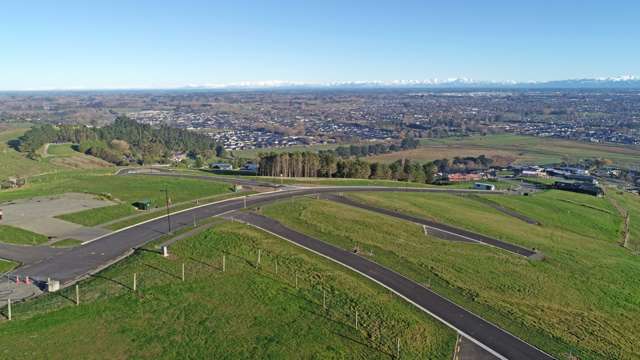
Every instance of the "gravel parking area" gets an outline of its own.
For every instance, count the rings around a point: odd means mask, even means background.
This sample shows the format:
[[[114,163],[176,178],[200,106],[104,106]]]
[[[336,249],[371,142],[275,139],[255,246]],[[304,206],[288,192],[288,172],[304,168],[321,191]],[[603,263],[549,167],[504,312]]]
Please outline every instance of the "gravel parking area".
[[[68,193],[60,195],[39,197],[11,201],[0,204],[0,208],[3,212],[3,217],[0,221],[0,225],[8,225],[20,228],[47,236],[51,238],[60,240],[70,238],[85,241],[109,233],[108,230],[92,227],[87,227],[54,218],[55,216],[116,204],[113,202],[97,198],[95,195],[79,193]]]

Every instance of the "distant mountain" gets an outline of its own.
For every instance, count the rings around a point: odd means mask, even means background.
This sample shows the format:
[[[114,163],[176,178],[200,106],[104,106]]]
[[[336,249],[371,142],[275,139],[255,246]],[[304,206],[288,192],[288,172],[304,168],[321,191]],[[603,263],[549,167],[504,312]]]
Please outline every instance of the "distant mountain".
[[[398,88],[494,88],[545,89],[595,89],[599,88],[610,89],[640,89],[640,77],[627,75],[618,77],[594,78],[575,79],[535,82],[497,81],[481,81],[465,78],[414,80],[377,81],[353,81],[322,83],[314,83],[278,81],[244,82],[220,84],[189,85],[181,89],[218,89],[222,90],[280,89],[355,89]]]

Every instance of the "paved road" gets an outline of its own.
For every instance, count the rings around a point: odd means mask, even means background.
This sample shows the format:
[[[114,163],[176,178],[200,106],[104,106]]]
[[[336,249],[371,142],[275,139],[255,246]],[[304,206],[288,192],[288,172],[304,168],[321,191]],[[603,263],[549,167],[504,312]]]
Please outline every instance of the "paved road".
[[[133,249],[139,247],[168,233],[169,229],[168,221],[163,217],[109,234],[87,244],[69,250],[39,263],[25,262],[23,266],[13,271],[14,275],[26,276],[43,280],[47,278],[58,280],[64,285],[91,274],[96,271],[125,256]],[[426,188],[355,187],[354,187],[319,187],[296,189],[288,188],[277,191],[246,197],[247,206],[258,206],[289,197],[331,192],[368,191],[433,192],[445,192],[464,193],[475,192],[471,190]],[[244,198],[235,198],[228,200],[210,204],[172,214],[170,218],[172,230],[193,224],[193,219],[200,220],[244,208]],[[11,253],[4,252],[0,247],[0,258],[11,259]]]
[[[429,220],[412,216],[391,210],[370,205],[348,198],[331,194],[323,194],[322,197],[329,200],[351,206],[417,223],[426,226],[430,234],[445,239],[480,243],[502,249],[510,252],[519,255],[533,259],[542,259],[542,254],[523,247],[469,231],[444,224]]]
[[[413,281],[393,271],[367,259],[345,250],[338,248],[285,227],[275,220],[251,212],[242,212],[231,215],[235,218],[277,235],[302,247],[324,256],[354,270],[388,288],[460,333],[468,339],[474,340],[484,348],[503,359],[534,360],[554,359],[552,357],[512,335]]]
[[[304,246],[332,257],[337,261],[342,262],[396,291],[410,301],[470,338],[477,339],[488,349],[494,349],[506,359],[552,359],[547,355],[527,344],[410,280],[363,258],[286,229],[274,229],[301,241]],[[0,247],[0,257],[10,258],[21,255],[24,265],[9,274],[43,281],[49,278],[60,281],[63,286],[90,275],[128,255],[135,249],[168,233],[169,225],[166,218],[159,218],[118,231],[76,248],[61,250],[52,255],[36,256],[31,259],[22,254],[16,255],[16,249],[11,247]],[[186,210],[171,215],[171,229],[175,229],[191,225],[194,219],[198,220],[228,214],[248,206],[260,206],[271,202],[296,196],[341,192],[353,192],[357,191],[473,193],[478,191],[458,189],[416,188],[360,187],[344,187],[291,188],[239,198],[231,199]]]

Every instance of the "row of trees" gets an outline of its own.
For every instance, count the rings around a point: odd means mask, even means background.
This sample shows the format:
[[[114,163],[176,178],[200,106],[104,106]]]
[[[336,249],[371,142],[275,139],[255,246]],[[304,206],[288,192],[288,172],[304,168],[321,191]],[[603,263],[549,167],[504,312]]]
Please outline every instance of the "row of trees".
[[[347,159],[339,158],[333,151],[322,151],[318,153],[308,152],[289,152],[260,154],[259,161],[259,174],[265,176],[306,177],[325,177],[375,179],[382,179],[432,183],[436,181],[438,172],[446,173],[453,169],[464,171],[472,170],[469,168],[459,168],[471,163],[475,169],[477,164],[483,164],[490,165],[491,160],[483,155],[476,158],[467,158],[451,161],[447,159],[443,159],[425,163],[416,162],[405,159],[398,160],[390,164],[380,163],[369,163],[359,158],[353,159]]]
[[[181,129],[164,126],[157,128],[144,124],[140,124],[133,120],[123,117],[118,117],[112,124],[101,128],[92,128],[84,126],[62,125],[57,127],[47,124],[34,127],[25,133],[21,138],[18,146],[20,151],[29,153],[31,157],[37,156],[37,150],[47,143],[68,142],[79,144],[79,151],[102,158],[107,161],[118,164],[129,162],[154,162],[166,160],[174,152],[187,152],[194,158],[199,155],[207,157],[224,150],[208,136]]]

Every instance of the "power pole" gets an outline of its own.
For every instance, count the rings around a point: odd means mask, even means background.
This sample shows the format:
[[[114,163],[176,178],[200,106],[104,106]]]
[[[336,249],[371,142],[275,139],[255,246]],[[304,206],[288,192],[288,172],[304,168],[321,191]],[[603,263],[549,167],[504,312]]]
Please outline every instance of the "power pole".
[[[171,222],[170,218],[169,201],[169,191],[167,187],[165,185],[165,188],[159,191],[166,193],[165,194],[166,209],[168,228],[168,232],[171,233]]]

